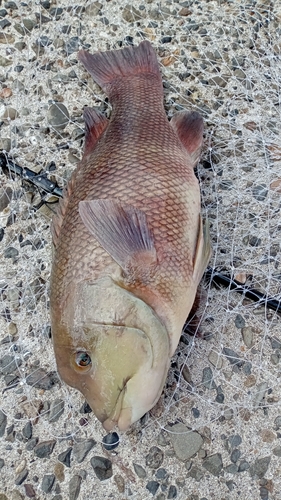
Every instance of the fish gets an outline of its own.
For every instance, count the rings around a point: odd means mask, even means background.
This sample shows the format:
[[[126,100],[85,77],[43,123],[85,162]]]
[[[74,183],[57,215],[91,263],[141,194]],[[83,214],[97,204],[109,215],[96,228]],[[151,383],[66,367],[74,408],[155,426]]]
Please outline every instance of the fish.
[[[95,81],[107,95],[112,106],[110,120],[96,108],[84,107],[85,141],[83,156],[69,181],[52,222],[53,254],[50,289],[51,332],[58,373],[64,382],[80,391],[105,429],[109,431],[116,427],[124,432],[155,405],[162,393],[172,357],[178,345],[184,323],[193,305],[198,286],[211,255],[210,235],[202,221],[199,184],[194,172],[202,148],[204,127],[202,117],[195,111],[177,112],[169,122],[164,108],[163,85],[156,53],[149,41],[145,40],[138,45],[91,54],[83,50],[79,51],[78,58]]]

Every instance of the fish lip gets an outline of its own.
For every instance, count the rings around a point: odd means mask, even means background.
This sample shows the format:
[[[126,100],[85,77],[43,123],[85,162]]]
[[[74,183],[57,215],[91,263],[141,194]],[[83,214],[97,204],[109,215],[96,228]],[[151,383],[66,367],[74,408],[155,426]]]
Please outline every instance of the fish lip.
[[[117,398],[114,406],[111,412],[105,419],[102,423],[103,426],[106,431],[111,431],[114,427],[118,425],[118,422],[123,409],[122,405],[126,391],[126,387],[128,382],[131,378],[129,376],[124,382],[123,387],[120,391],[120,392]]]

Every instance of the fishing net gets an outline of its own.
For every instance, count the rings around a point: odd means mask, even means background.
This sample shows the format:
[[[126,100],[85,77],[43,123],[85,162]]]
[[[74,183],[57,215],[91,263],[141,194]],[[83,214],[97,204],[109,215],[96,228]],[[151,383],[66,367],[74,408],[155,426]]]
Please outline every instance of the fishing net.
[[[82,155],[84,134],[83,109],[86,105],[96,106],[110,117],[111,103],[76,59],[80,47],[90,51],[116,49],[148,38],[156,49],[162,72],[165,107],[169,118],[181,109],[196,110],[204,117],[205,129],[204,149],[196,171],[201,188],[203,217],[208,220],[213,250],[210,267],[200,286],[201,299],[198,314],[198,336],[191,336],[187,326],[172,361],[164,392],[156,406],[126,433],[119,433],[120,445],[113,451],[106,451],[102,443],[105,433],[85,403],[83,396],[59,381],[52,348],[49,309],[49,282],[51,263],[50,221],[58,199],[34,185],[21,170],[21,176],[6,168],[0,174],[1,275],[0,280],[0,387],[1,391],[0,436],[0,487],[3,498],[20,499],[20,495],[39,498],[93,498],[93,487],[97,498],[174,498],[199,500],[215,498],[233,499],[244,498],[280,499],[280,363],[281,353],[280,316],[276,310],[280,296],[281,223],[280,212],[281,175],[280,116],[280,34],[281,8],[278,2],[250,0],[246,1],[156,2],[87,1],[75,6],[66,0],[48,1],[0,2],[0,145],[3,160],[8,156],[17,166],[34,171],[62,190]],[[102,483],[92,462],[95,456],[102,457],[102,466],[113,477]],[[245,292],[245,286],[259,294],[261,300],[253,301]],[[72,453],[68,466],[64,453],[70,449]],[[241,293],[230,286],[234,279]]]

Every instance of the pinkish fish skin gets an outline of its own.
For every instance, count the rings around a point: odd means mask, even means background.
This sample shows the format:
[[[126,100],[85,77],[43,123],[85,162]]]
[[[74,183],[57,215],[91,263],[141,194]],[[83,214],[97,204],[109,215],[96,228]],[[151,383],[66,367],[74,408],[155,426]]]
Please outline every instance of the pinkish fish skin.
[[[84,109],[85,127],[85,148],[83,157],[71,178],[52,225],[54,252],[51,279],[51,306],[52,336],[58,371],[65,382],[81,391],[106,430],[110,430],[116,425],[123,431],[155,405],[162,392],[171,358],[178,344],[184,322],[193,304],[199,282],[209,260],[211,251],[208,235],[204,238],[200,210],[200,197],[199,186],[193,170],[199,157],[203,139],[203,120],[196,112],[178,112],[169,123],[164,110],[162,83],[156,55],[150,43],[144,40],[138,47],[127,47],[121,50],[90,54],[84,51],[79,52],[79,59],[108,96],[113,108],[110,121],[98,111],[88,108]]]

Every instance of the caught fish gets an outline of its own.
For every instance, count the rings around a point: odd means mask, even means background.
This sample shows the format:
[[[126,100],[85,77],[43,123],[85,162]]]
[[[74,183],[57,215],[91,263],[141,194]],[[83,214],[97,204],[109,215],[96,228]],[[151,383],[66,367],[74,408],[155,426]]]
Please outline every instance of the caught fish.
[[[193,170],[199,158],[203,137],[203,119],[195,112],[179,112],[169,122],[164,111],[162,82],[156,55],[150,43],[144,40],[139,46],[91,54],[80,50],[78,57],[93,78],[107,94],[113,108],[110,120],[98,111],[89,107],[84,109],[85,131],[85,146],[82,160],[72,175],[53,221],[52,228],[54,251],[51,279],[51,308],[52,336],[58,371],[62,379],[71,386],[81,391],[106,430],[110,430],[116,425],[124,431],[153,407],[161,395],[172,356],[180,339],[182,328],[194,301],[198,284],[210,258],[210,244],[208,235],[204,237],[200,208],[199,186]]]

